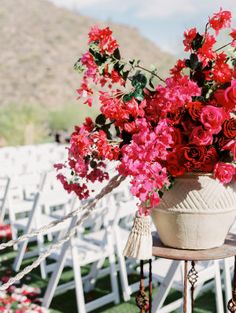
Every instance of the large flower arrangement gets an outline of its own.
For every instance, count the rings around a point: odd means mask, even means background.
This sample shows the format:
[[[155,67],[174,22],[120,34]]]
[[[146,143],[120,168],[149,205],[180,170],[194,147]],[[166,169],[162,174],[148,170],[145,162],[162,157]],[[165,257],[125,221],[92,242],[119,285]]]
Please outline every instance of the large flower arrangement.
[[[226,184],[230,183],[235,177],[236,143],[236,121],[235,117],[236,101],[236,57],[225,52],[223,48],[230,47],[234,54],[236,45],[236,28],[229,31],[230,42],[219,48],[216,38],[220,30],[231,27],[231,12],[222,10],[210,17],[202,34],[195,28],[185,31],[183,43],[186,51],[191,53],[188,58],[179,60],[170,71],[170,76],[164,80],[158,75],[158,71],[145,69],[138,60],[126,62],[121,58],[118,44],[108,27],[101,29],[93,27],[89,33],[89,49],[75,65],[76,70],[83,72],[82,84],[78,90],[79,98],[83,98],[85,104],[92,106],[95,90],[99,93],[99,104],[101,112],[94,121],[87,117],[82,126],[77,126],[71,136],[67,163],[54,165],[59,171],[58,178],[68,192],[75,192],[81,200],[90,196],[88,184],[108,179],[107,161],[118,161],[117,171],[122,175],[131,177],[131,191],[140,201],[140,207],[145,213],[152,207],[157,206],[164,191],[172,186],[175,178],[189,172],[214,173],[215,178]],[[65,174],[65,168],[70,168],[69,176]]]

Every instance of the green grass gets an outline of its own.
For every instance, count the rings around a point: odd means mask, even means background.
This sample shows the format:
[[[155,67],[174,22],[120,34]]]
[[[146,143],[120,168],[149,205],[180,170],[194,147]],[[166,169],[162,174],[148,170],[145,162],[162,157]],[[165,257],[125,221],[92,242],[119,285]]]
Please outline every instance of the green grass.
[[[73,289],[60,295],[54,297],[51,306],[50,313],[73,313],[77,312],[75,292]],[[117,305],[111,303],[93,312],[95,313],[134,313],[139,312],[135,304],[135,293],[129,302],[123,302],[121,299],[121,303]],[[195,313],[209,313],[216,312],[215,301],[215,297],[213,292],[208,292],[199,297],[198,297],[195,303]],[[86,301],[91,300],[95,298],[109,293],[110,285],[109,277],[105,277],[98,280],[93,291],[85,295]],[[41,288],[43,296],[48,284],[48,279],[44,280],[41,280],[39,268],[37,268],[23,279],[22,282],[28,285]],[[4,275],[8,269],[10,269],[16,253],[9,250],[9,251],[1,255],[0,277]],[[61,277],[60,283],[70,282],[73,277],[73,271],[69,268],[65,268]],[[181,296],[182,295],[172,289],[167,299],[167,304]],[[131,282],[138,281],[139,276],[136,274],[132,274],[129,278]],[[32,258],[23,261],[22,267],[29,265],[34,259]],[[90,268],[86,267],[81,270],[84,276]],[[158,288],[154,288],[154,296],[157,291],[158,293]]]
[[[13,104],[6,106],[0,107],[0,145],[15,145],[34,144],[52,141],[49,135],[62,130],[66,131],[70,133],[73,130],[74,126],[83,123],[85,117],[89,116],[93,118],[97,115],[98,109],[95,107],[90,108],[86,105],[78,102],[78,104],[69,104],[57,109],[48,109],[37,106],[25,104]]]

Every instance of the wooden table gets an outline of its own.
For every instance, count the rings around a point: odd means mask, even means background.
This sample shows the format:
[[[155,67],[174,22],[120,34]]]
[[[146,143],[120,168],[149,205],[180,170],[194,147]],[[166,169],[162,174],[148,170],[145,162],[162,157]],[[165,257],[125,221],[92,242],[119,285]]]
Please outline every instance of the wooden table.
[[[190,313],[187,310],[187,279],[191,286],[191,297],[192,303],[191,305],[193,313],[194,303],[194,288],[198,278],[198,274],[195,268],[195,261],[202,261],[215,260],[222,259],[234,256],[235,258],[234,280],[233,285],[232,299],[228,303],[228,310],[232,313],[236,313],[236,234],[228,234],[224,244],[220,247],[211,249],[203,250],[184,250],[167,247],[162,244],[156,233],[153,233],[153,256],[174,260],[180,260],[185,262],[184,279],[184,313]],[[191,267],[188,272],[188,262],[191,262]]]

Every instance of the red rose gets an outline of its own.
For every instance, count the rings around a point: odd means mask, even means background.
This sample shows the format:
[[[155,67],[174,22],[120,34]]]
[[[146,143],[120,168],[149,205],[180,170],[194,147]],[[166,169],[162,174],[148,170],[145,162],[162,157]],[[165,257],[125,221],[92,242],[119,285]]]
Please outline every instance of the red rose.
[[[219,138],[218,145],[220,150],[229,150],[231,149],[233,144],[234,144],[234,140],[232,139],[230,139],[226,137],[223,136]]]
[[[176,152],[172,152],[168,154],[167,159],[167,171],[174,177],[182,176],[185,172],[185,169],[181,161],[177,156]]]
[[[233,157],[234,161],[236,161],[236,143],[235,141],[231,149],[231,150]]]
[[[183,176],[185,172],[185,168],[182,166],[181,166],[177,163],[170,163],[169,165],[168,163],[167,169],[168,171],[171,175],[172,176],[174,177]]]
[[[215,148],[214,147],[210,147],[207,152],[207,153],[204,158],[204,161],[201,166],[201,170],[204,172],[210,173],[213,172],[216,162],[217,164],[218,159],[218,155]]]
[[[216,179],[217,179],[224,184],[228,184],[229,183],[233,180],[233,177],[235,180],[235,169],[234,165],[222,162],[218,162],[215,166],[214,171],[214,175]]]
[[[202,103],[198,101],[194,101],[196,102],[191,102],[187,103],[187,105],[186,106],[190,115],[193,120],[199,120],[200,116],[200,113],[203,107]]]
[[[202,126],[199,126],[194,128],[190,136],[190,142],[197,145],[210,145],[212,143],[213,139],[211,132],[204,130]]]
[[[236,80],[234,80],[231,82],[231,86],[230,86],[224,90],[222,89],[217,90],[214,95],[214,96],[218,103],[225,107],[227,111],[231,111],[236,109]]]
[[[214,107],[216,106],[206,105],[202,110],[200,115],[200,119],[205,128],[205,129],[209,130],[212,134],[216,134],[220,132],[221,128],[221,126],[225,118],[225,113],[222,108]]]
[[[222,126],[224,135],[228,138],[232,138],[232,139],[236,137],[236,119],[234,118],[230,118],[232,119],[226,120],[225,121]]]
[[[184,154],[184,158],[188,161],[190,161],[194,163],[197,162],[202,162],[206,153],[206,148],[203,146],[192,145],[188,145],[183,148]]]
[[[180,145],[182,142],[182,136],[181,132],[179,128],[173,128],[174,130],[172,134],[173,139],[175,147],[176,145]]]

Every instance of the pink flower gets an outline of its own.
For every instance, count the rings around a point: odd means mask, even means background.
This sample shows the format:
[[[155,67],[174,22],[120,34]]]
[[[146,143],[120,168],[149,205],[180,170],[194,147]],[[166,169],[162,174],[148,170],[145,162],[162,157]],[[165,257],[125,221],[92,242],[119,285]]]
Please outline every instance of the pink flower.
[[[227,111],[234,110],[236,109],[236,80],[234,80],[231,82],[231,86],[230,86],[224,90],[222,89],[217,90],[214,95],[214,96],[218,103],[222,105]]]
[[[166,79],[166,86],[158,85],[156,89],[157,93],[147,101],[147,105],[145,111],[147,116],[149,120],[156,120],[158,115],[159,116],[164,119],[168,113],[176,112],[176,110],[184,108],[185,104],[191,101],[193,96],[198,96],[201,94],[201,90],[196,83],[190,80],[188,76],[176,76]]]
[[[198,145],[208,145],[212,144],[213,138],[211,133],[208,129],[208,131],[204,130],[202,126],[199,126],[194,128],[190,136],[190,143]]]
[[[235,169],[234,165],[222,162],[218,162],[215,166],[214,171],[214,175],[218,180],[224,184],[227,184],[231,182],[235,176]]]
[[[205,128],[213,134],[216,134],[220,132],[222,124],[224,121],[225,117],[225,113],[222,108],[215,107],[210,105],[208,105],[204,107],[203,108],[200,115],[200,119]]]

